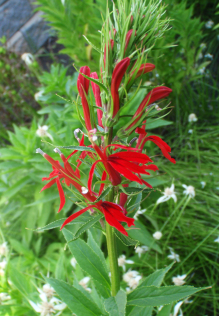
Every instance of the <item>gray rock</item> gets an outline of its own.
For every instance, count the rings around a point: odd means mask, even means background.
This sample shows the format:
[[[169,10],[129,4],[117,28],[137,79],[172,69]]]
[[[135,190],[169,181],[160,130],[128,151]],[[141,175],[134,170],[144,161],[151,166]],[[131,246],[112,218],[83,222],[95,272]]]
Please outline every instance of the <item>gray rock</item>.
[[[49,35],[49,31],[48,33],[49,28],[46,23],[43,19],[42,16],[43,12],[37,12],[20,30],[27,42],[29,46],[32,53],[35,53],[45,42],[48,39]]]
[[[8,0],[1,5],[0,10],[0,38],[4,35],[8,38],[12,37],[31,17],[33,15],[32,10],[32,8],[28,0]]]
[[[18,31],[7,41],[6,46],[8,50],[15,52],[19,54],[23,54],[25,52],[29,52],[29,47],[23,35],[20,31]]]

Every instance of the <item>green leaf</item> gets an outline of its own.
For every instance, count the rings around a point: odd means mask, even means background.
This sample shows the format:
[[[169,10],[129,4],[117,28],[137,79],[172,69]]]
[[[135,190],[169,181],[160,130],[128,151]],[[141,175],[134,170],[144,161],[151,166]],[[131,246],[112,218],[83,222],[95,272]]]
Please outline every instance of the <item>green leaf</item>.
[[[108,187],[107,189],[103,191],[101,195],[95,200],[94,204],[95,204],[104,198],[110,191],[112,187]]]
[[[107,289],[108,289],[110,294],[110,287],[111,289],[108,273],[105,268],[105,266],[100,258],[93,249],[81,239],[79,239],[70,242],[73,236],[74,238],[73,233],[70,237],[70,233],[69,230],[67,235],[65,231],[64,230],[64,235],[66,239],[69,243],[68,245],[73,255],[76,259],[81,268],[87,273],[95,280],[101,284]]]
[[[155,242],[154,238],[151,235],[147,230],[146,228],[140,221],[136,220],[135,223],[135,228],[128,231],[130,237],[153,249],[159,252],[159,253],[163,253],[162,252],[160,248]]]
[[[108,312],[110,316],[125,316],[125,309],[127,300],[126,293],[122,290],[120,290],[115,297],[111,297],[105,300],[105,303],[104,303],[106,311]]]
[[[140,193],[140,192],[145,193],[146,193],[156,190],[152,188],[153,189],[147,188],[143,188],[131,187],[123,188],[121,184],[119,187],[120,187],[119,192],[122,192],[128,195],[136,195]]]
[[[129,246],[136,246],[138,243],[138,241],[133,239],[128,236],[123,235],[123,234],[116,230],[115,229],[115,234],[117,237],[124,245]]]
[[[9,268],[10,280],[22,295],[28,299],[30,294],[30,293],[34,292],[34,288],[32,282],[30,282],[30,278],[16,269],[10,263]]]
[[[57,146],[57,148],[72,149],[70,150],[84,151],[95,152],[95,150],[93,148],[84,146]]]
[[[166,126],[173,124],[173,122],[162,119],[158,119],[154,120],[148,119],[147,122],[147,130],[150,129],[159,128],[157,127]]]
[[[28,182],[32,181],[30,177],[28,176],[26,176],[18,181],[8,189],[5,192],[4,190],[4,195],[0,201],[0,205],[5,203],[6,201],[12,197],[22,189]]]
[[[100,220],[103,216],[102,214],[98,214],[97,216],[90,216],[90,219],[82,225],[80,227],[76,233],[75,232],[74,238],[70,241],[73,241],[77,239],[80,235],[90,228]]]
[[[145,307],[146,306],[155,306],[166,305],[184,298],[193,294],[207,288],[195,288],[191,286],[168,286],[157,288],[159,287],[153,286],[144,286],[142,287],[136,288],[134,291],[129,294],[128,295],[128,301],[127,305],[132,305]]]
[[[165,268],[158,270],[146,277],[146,278],[138,287],[138,288],[146,286],[155,286],[159,287],[163,281],[165,274],[170,270],[174,263],[174,262]],[[132,316],[139,315],[144,316],[151,315],[152,313],[153,308],[151,307],[141,307],[137,306],[131,307],[133,306],[128,306],[127,309],[127,315]]]
[[[92,302],[92,300],[89,300],[81,291],[70,285],[62,281],[50,278],[46,278],[46,280],[55,290],[60,297],[63,302],[69,307],[72,312],[78,316],[101,316],[102,314],[100,310],[97,305]]]

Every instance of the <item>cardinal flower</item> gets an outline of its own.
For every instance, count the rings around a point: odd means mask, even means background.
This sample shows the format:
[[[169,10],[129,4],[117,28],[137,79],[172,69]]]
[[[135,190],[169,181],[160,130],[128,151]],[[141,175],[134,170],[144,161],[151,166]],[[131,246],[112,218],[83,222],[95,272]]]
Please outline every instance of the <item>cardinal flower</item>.
[[[133,29],[132,29],[128,31],[126,35],[125,43],[124,54],[125,54],[127,48],[131,38],[133,31]],[[137,33],[135,30],[135,35],[136,37]]]
[[[150,63],[144,63],[146,64],[142,64],[138,70],[137,69],[133,70],[130,74],[130,77],[129,82],[131,81],[133,77],[136,79],[142,75],[151,71],[155,68],[155,65],[154,65]]]
[[[142,179],[141,180],[140,174],[151,174],[145,170],[154,170],[152,171],[158,170],[157,165],[146,165],[147,163],[153,161],[146,155],[138,152],[132,153],[137,149],[128,147],[121,145],[113,144],[106,146],[103,151],[93,142],[93,147],[101,159],[96,161],[92,166],[89,175],[88,184],[88,188],[90,192],[92,192],[91,188],[94,171],[97,163],[102,162],[109,176],[109,178],[113,185],[115,186],[121,183],[121,174],[130,181],[134,181],[140,184],[144,184],[151,188],[151,185],[146,182]],[[112,147],[119,148],[128,150],[125,152],[119,152],[112,154],[108,156],[107,155],[106,151],[108,147]]]
[[[128,236],[128,234],[125,229],[121,224],[120,222],[124,222],[127,223],[128,227],[132,226],[133,225],[134,227],[134,219],[130,218],[125,215],[127,212],[123,207],[114,203],[105,201],[100,201],[95,204],[89,205],[83,209],[73,214],[66,219],[63,224],[61,228],[62,229],[69,223],[79,216],[84,213],[90,209],[96,208],[102,213],[103,213],[108,224],[114,227],[123,234],[127,236]]]
[[[170,156],[171,149],[170,146],[159,137],[154,135],[147,136],[147,134],[145,130],[145,125],[143,125],[143,128],[138,128],[136,129],[136,133],[138,133],[140,135],[138,140],[137,147],[138,148],[142,151],[144,146],[147,141],[151,141],[157,145],[161,150],[164,156],[170,161],[175,164],[176,163],[175,159]]]
[[[85,66],[80,68],[80,73],[78,77],[77,84],[78,91],[81,98],[82,105],[83,109],[84,116],[86,127],[88,131],[92,129],[90,118],[90,112],[88,103],[87,98],[88,91],[89,87],[89,80],[82,75],[83,74],[84,74],[89,77],[90,75],[90,68],[87,66]]]
[[[144,109],[151,104],[160,99],[167,97],[172,91],[170,88],[163,86],[159,87],[157,87],[151,90],[145,97],[139,106],[136,112],[133,117],[133,118],[137,117],[126,129],[126,131],[129,130],[132,132],[132,128],[140,119],[143,114]]]
[[[95,98],[96,104],[98,107],[102,108],[102,103],[100,93],[100,89],[98,85],[93,82],[91,82],[91,84],[93,92]],[[103,127],[102,122],[102,110],[97,110],[98,124],[99,126]],[[97,80],[99,79],[97,74],[98,73],[94,72],[92,73],[91,73],[90,77]]]
[[[118,90],[121,83],[123,77],[130,63],[130,58],[126,57],[128,58],[126,58],[122,60],[116,65],[112,75],[111,88],[111,93],[113,101],[113,117],[116,115],[119,110],[120,106],[119,105],[119,94]]]

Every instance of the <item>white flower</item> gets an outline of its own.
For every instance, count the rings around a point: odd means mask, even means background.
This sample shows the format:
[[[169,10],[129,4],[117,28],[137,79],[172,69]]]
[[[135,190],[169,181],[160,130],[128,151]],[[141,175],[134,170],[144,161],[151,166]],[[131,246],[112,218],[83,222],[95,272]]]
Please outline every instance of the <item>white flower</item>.
[[[25,53],[21,55],[21,59],[25,62],[27,66],[31,65],[34,61],[34,58],[32,54],[29,53]]]
[[[34,94],[34,97],[35,101],[38,101],[36,102],[40,101],[40,100],[44,93],[44,90],[40,90],[40,91]]]
[[[45,284],[44,286],[43,284],[43,288],[42,290],[38,288],[39,293],[41,294],[45,294],[48,299],[52,298],[54,296],[55,292],[54,288],[49,285],[50,284]]]
[[[73,257],[70,262],[74,269],[75,268],[76,268],[77,261],[76,261],[75,257]]]
[[[36,134],[40,137],[49,137],[53,142],[53,138],[51,134],[47,132],[47,131],[49,127],[46,125],[42,126],[38,125],[38,130],[37,128]]]
[[[180,258],[178,254],[174,253],[173,249],[169,247],[170,251],[170,255],[167,256],[168,258],[172,260],[177,260],[175,261],[180,262]]]
[[[142,278],[143,277],[139,275],[137,276],[136,277],[131,279],[128,283],[128,284],[131,289],[135,289],[139,284],[139,282]]]
[[[93,141],[95,141],[99,138],[95,135],[93,135],[92,138]]]
[[[159,231],[156,231],[153,235],[154,239],[159,240],[161,239],[162,235],[163,234]]]
[[[219,236],[213,241],[219,243]]]
[[[8,300],[12,299],[11,298],[11,296],[6,293],[2,292],[1,294],[0,292],[0,306],[2,302]]]
[[[193,129],[189,129],[188,132],[188,133],[192,134],[193,133]]]
[[[125,255],[121,255],[118,259],[118,265],[123,268],[124,272],[126,269],[125,264],[133,264],[135,263],[131,260],[126,260],[126,256]]]
[[[123,275],[123,280],[127,283],[128,283],[132,280],[131,279],[138,277],[136,276],[139,276],[139,272],[134,270],[130,270]]]
[[[209,21],[205,23],[205,27],[208,29],[211,29],[214,24],[215,23],[211,20],[209,20]]]
[[[146,209],[141,210],[140,207],[137,212],[135,214],[133,218],[136,220],[137,220],[138,215],[140,215],[146,212]]]
[[[174,307],[174,311],[173,316],[178,316],[176,315],[180,316],[183,316],[183,313],[181,308],[180,308],[183,303],[183,301],[179,301]],[[181,312],[180,313],[180,314],[177,313]]]
[[[186,195],[187,195],[192,198],[195,197],[195,188],[194,187],[190,185],[188,186],[184,184],[182,186],[186,189],[182,192]]]
[[[79,283],[84,289],[90,293],[91,291],[90,287],[89,289],[87,285],[89,283],[90,279],[90,277],[84,277]]]
[[[6,256],[8,254],[9,250],[7,244],[7,242],[4,242],[4,243],[0,245],[0,256]]]
[[[176,194],[174,191],[175,187],[173,183],[170,188],[165,188],[164,192],[163,193],[164,195],[157,200],[157,204],[164,202],[172,198],[173,198],[173,199],[176,203],[177,199]]]
[[[188,121],[191,122],[196,122],[198,120],[195,113],[191,113],[188,117]]]
[[[138,255],[140,259],[141,255],[142,254],[148,251],[149,249],[149,247],[145,246],[140,246],[142,247],[138,246],[135,250],[135,251]]]
[[[152,82],[151,81],[147,81],[143,84],[146,86],[151,86],[152,84]]]
[[[209,53],[206,53],[208,54],[204,54],[206,55],[203,57],[208,58],[212,60],[213,60],[213,55]]]
[[[204,49],[208,46],[204,43],[201,43],[200,46],[200,48]]]
[[[206,186],[206,182],[202,181],[199,183],[201,183],[202,189]]]
[[[53,297],[49,302],[45,294],[45,293],[39,296],[43,302],[35,304],[33,301],[29,301],[30,304],[37,313],[40,313],[41,316],[53,316],[51,315],[57,312],[55,311],[59,311],[56,315],[56,316],[60,315],[62,311],[66,308],[66,304],[61,302],[59,299]]]
[[[200,69],[199,70],[197,73],[203,75],[205,72],[206,67],[204,67]]]
[[[7,264],[7,263],[6,259],[2,259],[4,260],[0,262],[0,269],[3,269],[4,270]]]
[[[184,279],[188,276],[185,274],[183,275],[177,275],[177,277],[173,277],[172,280],[172,281],[176,286],[180,286],[186,283],[185,282]]]
[[[88,193],[88,189],[85,187],[81,187],[81,193],[83,194],[87,194]]]
[[[61,2],[63,5],[64,7],[65,3],[65,0],[61,0]]]

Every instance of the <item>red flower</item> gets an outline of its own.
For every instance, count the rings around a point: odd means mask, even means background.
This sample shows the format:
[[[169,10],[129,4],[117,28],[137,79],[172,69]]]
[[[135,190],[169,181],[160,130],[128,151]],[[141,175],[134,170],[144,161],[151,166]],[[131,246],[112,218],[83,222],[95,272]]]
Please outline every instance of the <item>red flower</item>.
[[[164,98],[168,96],[172,91],[170,88],[163,86],[155,88],[148,93],[139,106],[136,112],[133,117],[134,119],[137,115],[138,116],[134,122],[129,125],[126,129],[126,131],[131,129],[140,119],[143,114],[143,111],[146,106],[148,106],[158,100]]]
[[[95,143],[93,146],[96,151],[101,159],[96,161],[92,166],[89,175],[88,184],[88,188],[91,193],[92,181],[95,167],[98,162],[102,162],[109,176],[111,182],[115,186],[121,183],[121,178],[120,174],[129,180],[138,182],[140,184],[144,184],[151,188],[151,185],[146,182],[142,179],[141,180],[140,174],[150,174],[145,170],[158,170],[157,166],[153,165],[144,165],[147,163],[152,161],[147,155],[140,153],[134,153],[130,151],[136,151],[136,149],[120,145],[113,144],[109,145],[102,151],[100,149]],[[106,149],[110,146],[117,148],[127,149],[127,152],[118,152],[107,156]],[[141,167],[140,164],[144,164]]]
[[[150,63],[144,63],[146,64],[142,64],[136,74],[134,78],[136,79],[140,76],[151,71],[155,68],[155,65],[154,65]],[[130,75],[130,77],[129,82],[130,82],[134,75],[136,71],[137,70],[133,70]]]
[[[119,222],[123,222],[127,223],[128,227],[132,226],[133,225],[134,227],[134,219],[130,218],[125,215],[126,211],[123,207],[114,203],[105,201],[100,201],[96,203],[97,204],[87,206],[87,207],[73,214],[67,218],[64,222],[61,227],[61,229],[66,225],[85,212],[90,209],[95,207],[102,213],[103,213],[108,224],[114,227],[123,234],[127,236],[128,236],[128,234],[124,228]]]
[[[87,101],[87,97],[89,86],[89,80],[82,75],[83,74],[84,74],[89,77],[90,75],[90,68],[87,66],[85,66],[80,68],[80,73],[78,77],[77,84],[78,91],[81,98],[82,105],[83,109],[84,116],[86,127],[88,131],[92,129],[90,118],[90,113],[89,106]]]
[[[130,58],[126,57],[128,58],[126,58],[122,60],[116,65],[112,75],[111,88],[111,93],[113,100],[113,117],[115,117],[115,116],[119,110],[120,106],[119,105],[119,94],[118,90],[121,83],[123,77],[130,63]]]
[[[100,89],[98,85],[91,81],[92,88],[96,103],[97,106],[102,108],[102,103],[100,93]],[[97,110],[98,121],[98,125],[102,127],[103,127],[102,122],[102,110]],[[91,73],[90,77],[94,79],[99,79],[97,74],[98,73],[94,72],[92,73]]]
[[[125,54],[127,48],[133,32],[133,29],[132,29],[128,31],[126,35],[125,43],[124,54]],[[135,37],[137,33],[135,30]]]
[[[148,136],[145,130],[145,125],[144,128],[137,128],[136,131],[136,133],[140,134],[139,138],[140,140],[141,141],[137,143],[138,148],[140,148],[142,152],[145,143],[148,141],[151,141],[155,143],[161,150],[164,156],[170,161],[175,164],[176,163],[175,159],[170,156],[171,149],[170,146],[159,137],[154,135]]]

